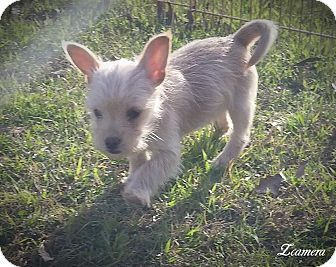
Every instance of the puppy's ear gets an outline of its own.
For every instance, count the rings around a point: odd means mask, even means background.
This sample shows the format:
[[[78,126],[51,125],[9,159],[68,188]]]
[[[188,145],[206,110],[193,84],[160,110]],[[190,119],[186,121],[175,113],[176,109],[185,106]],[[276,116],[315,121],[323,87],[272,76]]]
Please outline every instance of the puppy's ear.
[[[89,78],[93,75],[91,74],[98,69],[101,62],[100,61],[94,54],[94,53],[84,46],[76,43],[63,41],[62,46],[68,60],[78,69],[85,75]]]
[[[164,80],[166,71],[166,67],[171,48],[171,33],[169,30],[168,32],[158,35],[149,40],[144,49],[138,66],[145,68],[147,76],[154,86],[158,86]]]

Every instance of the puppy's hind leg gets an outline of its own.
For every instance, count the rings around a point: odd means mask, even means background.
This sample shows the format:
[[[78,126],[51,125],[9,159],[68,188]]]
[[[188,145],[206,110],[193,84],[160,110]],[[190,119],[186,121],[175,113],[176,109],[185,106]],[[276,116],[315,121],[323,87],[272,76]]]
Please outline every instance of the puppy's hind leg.
[[[252,108],[246,108],[246,106],[243,110],[235,111],[231,116],[233,123],[233,131],[230,136],[230,140],[229,141],[224,148],[214,160],[212,165],[216,168],[222,167],[226,167],[230,161],[237,157],[244,148],[248,144],[250,135],[250,129],[253,116],[253,112]]]
[[[246,146],[248,144],[250,136],[250,130],[254,114],[255,106],[254,102],[256,94],[256,87],[251,86],[250,90],[244,90],[238,91],[234,97],[229,109],[229,113],[233,124],[233,132],[231,133],[229,142],[226,145],[223,150],[213,161],[213,166],[216,168],[222,167],[226,167],[230,161],[236,158]]]

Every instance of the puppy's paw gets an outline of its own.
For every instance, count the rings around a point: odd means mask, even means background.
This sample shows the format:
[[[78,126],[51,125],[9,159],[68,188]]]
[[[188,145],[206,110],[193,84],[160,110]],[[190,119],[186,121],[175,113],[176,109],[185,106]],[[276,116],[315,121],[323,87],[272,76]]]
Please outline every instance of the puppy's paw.
[[[140,205],[150,207],[150,196],[149,192],[140,189],[136,189],[126,185],[124,189],[121,194],[126,201],[131,203]]]

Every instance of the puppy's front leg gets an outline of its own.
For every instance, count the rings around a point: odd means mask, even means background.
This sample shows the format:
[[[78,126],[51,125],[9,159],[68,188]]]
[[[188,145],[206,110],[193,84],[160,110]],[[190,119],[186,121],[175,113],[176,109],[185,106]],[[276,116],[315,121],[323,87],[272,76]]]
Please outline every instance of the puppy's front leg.
[[[150,157],[147,151],[143,151],[129,156],[129,173],[131,174],[142,165],[147,161],[151,158]]]
[[[150,158],[137,168],[135,169],[131,166],[131,172],[127,180],[122,194],[125,199],[129,201],[138,203],[149,206],[150,204],[150,199],[165,182],[171,177],[176,175],[178,171],[180,163],[180,151],[164,150],[159,150],[153,152]]]

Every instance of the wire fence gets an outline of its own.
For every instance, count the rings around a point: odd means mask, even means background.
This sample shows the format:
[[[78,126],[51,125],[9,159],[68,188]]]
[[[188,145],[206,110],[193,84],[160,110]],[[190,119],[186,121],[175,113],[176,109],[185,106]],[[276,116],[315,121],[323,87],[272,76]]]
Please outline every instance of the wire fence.
[[[318,44],[318,47],[312,47],[315,51],[328,53],[332,47],[336,47],[336,22],[332,11],[322,3],[315,0],[222,0],[156,0],[157,14],[159,21],[173,27],[185,27],[186,30],[191,31],[200,27],[208,29],[220,29],[227,33],[232,33],[245,22],[255,19],[269,19],[274,21],[278,24],[280,31],[280,35],[278,41],[285,35],[295,38],[300,42],[304,41],[306,46]]]

